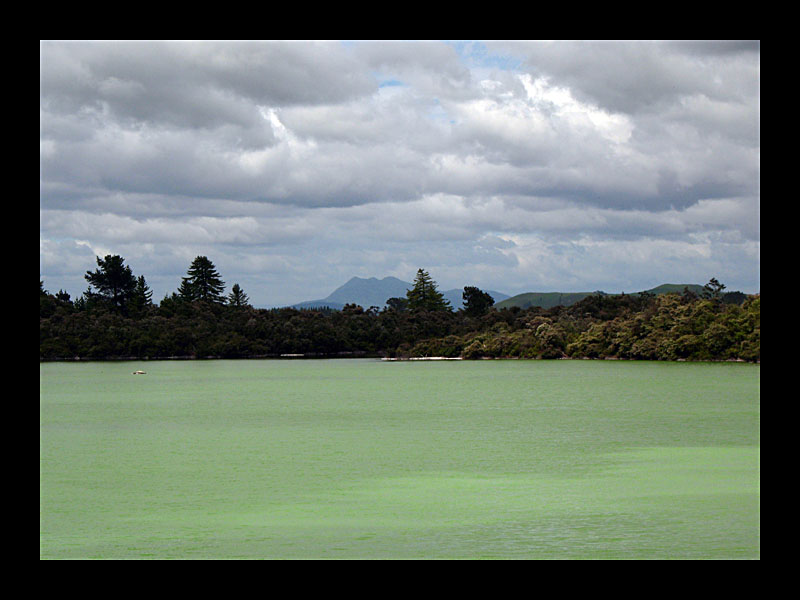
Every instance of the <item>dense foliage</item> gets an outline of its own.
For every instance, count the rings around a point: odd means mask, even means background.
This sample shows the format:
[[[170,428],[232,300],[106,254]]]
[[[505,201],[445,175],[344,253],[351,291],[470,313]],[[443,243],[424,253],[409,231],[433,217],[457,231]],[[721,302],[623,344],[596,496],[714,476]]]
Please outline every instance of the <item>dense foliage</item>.
[[[349,304],[340,311],[325,309],[254,309],[237,283],[228,297],[224,297],[214,265],[200,261],[212,285],[205,299],[174,293],[155,305],[143,277],[129,277],[122,260],[98,260],[99,271],[86,276],[92,285],[103,285],[104,265],[121,275],[126,292],[122,294],[114,286],[89,290],[74,303],[63,290],[54,295],[45,290],[40,280],[40,360],[56,359],[249,357],[300,354],[315,356],[361,355],[403,357],[426,356],[477,358],[606,358],[660,360],[760,360],[760,295],[723,294],[724,286],[713,279],[702,295],[691,293],[616,295],[594,294],[570,306],[493,309],[478,288],[465,287],[465,299],[470,298],[467,308],[455,311],[443,304],[430,277],[420,269],[415,290],[405,299],[394,299],[382,310]],[[195,281],[184,278],[187,294]]]

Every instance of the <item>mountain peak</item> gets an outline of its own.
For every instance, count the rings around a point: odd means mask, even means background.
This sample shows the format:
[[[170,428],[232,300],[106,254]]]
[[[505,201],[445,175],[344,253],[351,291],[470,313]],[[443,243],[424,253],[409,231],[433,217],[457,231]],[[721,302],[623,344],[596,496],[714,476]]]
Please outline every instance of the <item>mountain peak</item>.
[[[356,304],[366,308],[373,306],[383,308],[389,298],[405,297],[408,290],[413,288],[413,283],[407,282],[392,276],[387,276],[381,279],[374,277],[365,278],[354,276],[324,299],[299,303],[293,306],[308,308],[326,306],[339,309],[346,304]],[[463,304],[462,294],[464,289],[458,288],[442,292],[453,308],[458,310]],[[508,295],[498,292],[486,290],[494,298],[496,302],[508,298]]]
[[[407,289],[413,285],[393,277],[387,277],[380,280],[375,277],[366,278],[352,277],[348,282],[338,288],[322,301],[338,304],[356,303],[364,307],[374,306],[383,307],[389,298],[401,296],[405,296]]]

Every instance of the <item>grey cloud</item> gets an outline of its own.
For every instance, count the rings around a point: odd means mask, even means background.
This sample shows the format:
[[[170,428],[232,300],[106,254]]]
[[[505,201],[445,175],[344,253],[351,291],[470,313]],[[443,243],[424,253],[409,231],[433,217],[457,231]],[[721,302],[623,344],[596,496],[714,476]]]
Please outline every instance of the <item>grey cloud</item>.
[[[404,83],[413,87],[417,93],[437,97],[463,98],[474,96],[470,71],[463,65],[454,49],[448,45],[435,42],[367,42],[354,45],[354,54],[373,70],[397,78]]]
[[[537,43],[513,45],[510,49],[525,55],[527,67],[535,74],[550,77],[554,83],[567,86],[582,99],[595,103],[610,110],[633,114],[650,111],[673,103],[683,96],[698,94],[717,99],[743,99],[757,93],[757,78],[759,63],[757,52],[697,52],[704,47],[700,44],[689,46],[673,43],[641,42],[567,42]],[[707,48],[725,48],[725,44],[721,43]]]
[[[229,282],[237,281],[263,303],[291,302],[324,296],[353,275],[410,278],[421,265],[435,267],[448,288],[472,283],[507,292],[537,284],[597,290],[601,277],[631,290],[614,266],[640,281],[649,269],[678,274],[681,261],[691,261],[698,271],[726,268],[725,253],[739,261],[740,279],[757,288],[760,199],[759,50],[758,43],[487,43],[528,61],[463,61],[455,46],[443,43],[73,43],[41,43],[40,74],[40,252],[45,279],[72,272],[80,289],[93,251],[118,251],[159,286],[156,296],[175,289],[194,255],[209,255]],[[502,64],[524,65],[521,71],[503,71]],[[320,282],[318,290],[303,290],[311,280]],[[378,86],[388,79],[403,85]]]
[[[671,42],[671,45],[688,53],[692,53],[700,55],[729,55],[745,53],[758,53],[760,50],[760,41],[756,40],[711,40],[707,41],[697,40],[688,40]]]
[[[82,107],[92,107],[105,100],[111,111],[138,120],[168,123],[183,126],[217,126],[222,123],[249,124],[254,121],[254,105],[270,105],[336,103],[374,92],[378,84],[336,43],[209,43],[125,42],[53,43],[41,44],[40,79],[43,102],[51,107],[74,112]]]
[[[253,216],[209,216],[138,218],[109,213],[96,214],[71,210],[45,210],[40,213],[40,231],[45,235],[56,237],[67,236],[78,239],[92,239],[106,246],[117,244],[164,244],[179,240],[181,244],[206,245],[228,244],[238,246],[268,246],[304,243],[317,232],[308,221],[283,217],[260,218]]]
[[[758,137],[747,118],[753,110],[730,104],[727,116],[698,100],[689,112],[672,109],[666,121],[649,113],[636,119],[629,143],[610,142],[604,133],[567,115],[557,115],[545,104],[531,105],[519,80],[501,72],[489,80],[473,81],[450,46],[423,43],[359,44],[351,55],[335,46],[306,44],[151,44],[109,44],[45,45],[43,65],[53,62],[73,74],[75,82],[69,87],[58,68],[43,68],[42,170],[46,184],[68,180],[87,189],[104,187],[130,193],[152,192],[326,206],[413,199],[427,193],[557,195],[595,205],[663,207],[665,202],[686,207],[704,196],[719,197],[751,192],[727,174],[752,172],[753,162],[717,135],[721,127],[734,127],[751,142]],[[360,86],[349,81],[370,78],[356,70],[359,61],[376,68],[390,68],[427,82],[432,74],[457,82],[467,95],[444,95],[440,103],[431,97],[431,90],[418,83],[389,97],[362,95],[377,90],[374,80]],[[680,173],[676,158],[696,167],[707,160],[704,147],[675,150],[698,134],[719,148],[709,166],[727,175],[721,182],[701,173]],[[665,60],[650,46],[608,44],[617,63],[631,54],[646,62]],[[80,108],[69,114],[47,112],[50,97],[69,96],[70,90]],[[329,97],[329,104],[303,104],[301,96],[286,97],[282,87],[316,89],[316,102]],[[319,54],[323,65],[345,75],[323,77],[313,59]],[[280,125],[267,121],[262,103],[285,103],[272,110]],[[302,85],[311,72],[315,77],[314,85]],[[570,50],[558,45],[559,57],[570,54]]]

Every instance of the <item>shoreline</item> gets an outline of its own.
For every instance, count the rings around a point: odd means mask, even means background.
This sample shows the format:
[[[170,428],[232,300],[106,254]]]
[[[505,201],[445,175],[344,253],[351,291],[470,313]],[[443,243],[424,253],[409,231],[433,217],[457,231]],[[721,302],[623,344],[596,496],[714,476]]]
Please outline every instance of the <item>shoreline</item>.
[[[335,354],[310,353],[302,354],[277,354],[244,356],[240,357],[201,356],[134,357],[104,357],[94,358],[82,357],[40,358],[40,363],[59,362],[123,362],[156,361],[255,360],[296,360],[369,358],[378,359],[383,362],[438,361],[478,361],[485,360],[548,361],[564,360],[573,361],[608,361],[682,363],[737,363],[760,364],[760,360],[750,361],[739,358],[694,360],[690,359],[662,360],[622,358],[616,357],[595,358],[591,357],[526,358],[510,356],[506,357],[482,357],[474,359],[466,359],[462,357],[388,357],[378,354],[362,352],[345,352]]]

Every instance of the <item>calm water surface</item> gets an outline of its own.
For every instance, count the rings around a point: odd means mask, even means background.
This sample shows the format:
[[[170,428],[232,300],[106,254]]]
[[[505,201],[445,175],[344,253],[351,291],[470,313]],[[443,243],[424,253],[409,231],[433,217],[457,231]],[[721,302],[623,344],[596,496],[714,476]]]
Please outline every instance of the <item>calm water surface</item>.
[[[561,559],[760,558],[760,366],[751,364],[561,361],[390,362],[345,359],[326,360],[170,361],[40,364],[40,558],[210,558]]]

